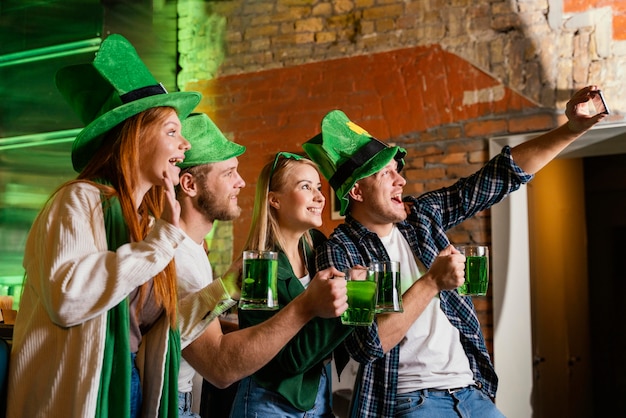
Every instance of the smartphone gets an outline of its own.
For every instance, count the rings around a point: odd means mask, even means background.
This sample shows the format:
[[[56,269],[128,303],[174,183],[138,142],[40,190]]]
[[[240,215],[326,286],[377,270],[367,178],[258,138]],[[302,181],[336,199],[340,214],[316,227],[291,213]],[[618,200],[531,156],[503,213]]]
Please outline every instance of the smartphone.
[[[594,106],[596,110],[596,114],[607,114],[607,116],[610,112],[603,95],[600,89],[596,91],[591,93],[593,94],[592,99],[593,106]]]

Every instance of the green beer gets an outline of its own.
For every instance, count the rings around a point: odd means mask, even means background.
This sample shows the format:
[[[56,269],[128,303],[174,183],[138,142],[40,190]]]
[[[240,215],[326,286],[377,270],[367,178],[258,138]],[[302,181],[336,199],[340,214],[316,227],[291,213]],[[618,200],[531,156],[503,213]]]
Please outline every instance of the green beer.
[[[469,295],[482,296],[486,295],[488,287],[488,271],[489,269],[487,256],[466,256],[466,260],[465,281],[463,285],[458,288],[458,293],[462,295]]]
[[[263,253],[257,253],[247,256],[259,258],[247,258],[245,252],[243,263],[243,274],[241,294],[239,305],[239,309],[244,309],[271,310],[278,309],[277,292],[277,273],[278,263],[277,259],[271,257],[267,258]]]
[[[369,268],[371,273],[377,276],[378,288],[378,293],[376,311],[377,313],[386,312],[403,312],[402,301],[401,279],[400,274],[400,263],[397,261],[384,261],[382,262],[375,262],[371,263]]]
[[[341,316],[342,323],[348,325],[370,325],[373,321],[376,310],[376,305],[377,285],[376,281],[366,280],[348,280],[347,283],[348,308]]]

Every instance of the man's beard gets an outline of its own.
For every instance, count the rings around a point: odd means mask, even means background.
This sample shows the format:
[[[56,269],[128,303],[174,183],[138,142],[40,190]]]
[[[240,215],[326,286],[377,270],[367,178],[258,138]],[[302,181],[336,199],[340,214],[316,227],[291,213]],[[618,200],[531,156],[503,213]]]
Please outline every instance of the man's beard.
[[[222,195],[220,200],[215,194],[205,188],[203,188],[198,196],[197,203],[197,208],[204,216],[208,221],[212,222],[216,220],[223,221],[229,221],[235,219],[240,215],[241,210],[240,206],[232,207],[228,204],[229,200],[224,198]]]

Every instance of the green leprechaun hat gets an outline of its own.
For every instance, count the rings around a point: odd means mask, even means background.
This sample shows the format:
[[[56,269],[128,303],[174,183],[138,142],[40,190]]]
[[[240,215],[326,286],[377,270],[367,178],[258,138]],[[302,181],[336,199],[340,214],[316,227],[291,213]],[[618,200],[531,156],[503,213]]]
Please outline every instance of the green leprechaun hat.
[[[227,139],[221,131],[209,117],[203,113],[194,113],[182,121],[182,135],[191,143],[191,148],[186,152],[184,161],[178,164],[181,169],[206,164],[225,161],[231,158],[239,156],[245,152],[246,148]]]
[[[177,92],[169,93],[153,76],[141,60],[132,44],[121,35],[112,34],[103,41],[93,63],[72,65],[59,70],[56,75],[56,84],[58,89],[85,125],[73,142],[72,151],[72,163],[75,171],[80,172],[86,165],[101,145],[105,134],[117,125],[129,118],[153,107],[167,106],[176,109],[180,120],[188,116],[200,101],[201,95],[196,92]]]
[[[344,215],[349,202],[347,195],[357,181],[376,173],[394,159],[398,161],[398,172],[404,165],[404,158],[406,150],[397,146],[390,146],[374,138],[365,130],[348,119],[346,115],[340,110],[333,110],[324,117],[321,124],[321,134],[317,135],[302,145],[308,156],[318,165],[321,172],[331,185],[340,201],[340,214]]]

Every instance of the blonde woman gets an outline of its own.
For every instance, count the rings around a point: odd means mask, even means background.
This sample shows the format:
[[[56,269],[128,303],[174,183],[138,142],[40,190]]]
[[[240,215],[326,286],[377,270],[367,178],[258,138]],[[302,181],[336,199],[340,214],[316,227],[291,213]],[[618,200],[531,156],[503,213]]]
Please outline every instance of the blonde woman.
[[[313,277],[318,276],[329,277],[329,269],[315,273],[313,249],[326,238],[316,229],[322,225],[322,213],[326,200],[321,191],[321,181],[316,165],[309,160],[295,154],[281,152],[277,154],[274,160],[263,168],[257,184],[254,212],[246,249],[274,250],[279,252],[278,279],[278,298],[281,309],[303,292]],[[232,418],[267,416],[296,417],[334,417],[331,407],[331,376],[330,363],[332,352],[351,331],[351,327],[343,326],[339,318],[314,318],[305,325],[271,362],[253,375],[241,380],[231,413]],[[266,320],[274,312],[239,310],[240,327],[248,327]],[[332,275],[343,279],[342,274],[333,269]]]

